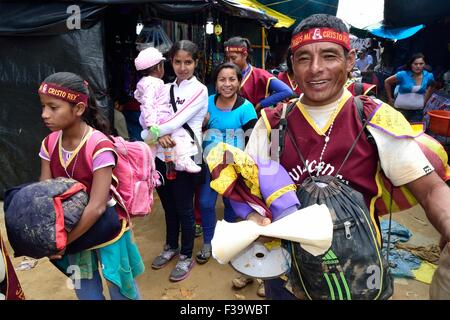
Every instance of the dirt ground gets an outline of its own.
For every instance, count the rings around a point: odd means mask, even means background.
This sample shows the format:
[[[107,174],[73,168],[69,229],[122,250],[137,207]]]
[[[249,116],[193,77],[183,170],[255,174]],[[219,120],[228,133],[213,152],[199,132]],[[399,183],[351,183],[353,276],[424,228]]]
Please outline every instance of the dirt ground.
[[[252,284],[241,290],[233,290],[231,280],[239,274],[228,265],[221,265],[212,259],[205,265],[195,265],[189,277],[181,282],[173,283],[169,281],[169,275],[176,262],[172,261],[168,266],[160,270],[154,270],[150,267],[152,259],[158,254],[164,245],[165,234],[164,213],[157,197],[152,214],[144,218],[134,219],[134,235],[146,267],[145,273],[136,279],[141,293],[142,299],[151,300],[167,299],[172,300],[239,300],[246,299],[257,300],[261,298],[256,295],[257,283]],[[74,293],[67,285],[67,278],[52,265],[47,258],[39,260],[37,264],[33,269],[25,271],[16,271],[27,299],[36,300],[72,300],[77,298]],[[430,224],[421,208],[414,208],[394,215],[394,220],[404,225],[414,234],[408,244],[419,245],[438,243],[439,235]],[[395,280],[394,300],[425,300],[429,298],[428,291],[428,285],[415,280],[402,278]],[[0,231],[4,240],[7,240],[4,222],[3,203],[0,203]],[[194,254],[201,247],[203,238],[199,237],[195,241]],[[219,217],[223,211],[222,201],[218,201],[217,209]],[[23,258],[13,258],[13,263],[16,268]],[[12,250],[7,241],[5,242],[12,257]]]

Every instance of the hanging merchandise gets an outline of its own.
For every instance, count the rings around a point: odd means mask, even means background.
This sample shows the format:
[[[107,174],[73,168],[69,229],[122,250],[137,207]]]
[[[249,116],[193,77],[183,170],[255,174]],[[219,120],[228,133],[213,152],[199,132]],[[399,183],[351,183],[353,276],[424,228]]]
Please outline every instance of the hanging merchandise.
[[[172,41],[171,41],[162,27],[159,23],[153,23],[149,25],[144,25],[144,27],[138,36],[136,40],[136,48],[139,52],[149,47],[154,47],[160,51],[160,52],[165,53],[169,51],[172,45]]]
[[[222,34],[222,26],[220,24],[216,24],[214,27],[214,32],[216,36],[218,36]]]
[[[215,69],[218,65],[220,65],[224,60],[224,56],[222,52],[221,54],[221,48],[222,36],[221,38],[222,32],[222,27],[219,22],[214,26],[214,31],[216,42],[214,45],[215,47],[215,52],[213,56],[213,65]]]
[[[216,35],[216,39],[218,44],[221,42],[222,26],[220,24],[216,24],[214,28],[214,34]]]

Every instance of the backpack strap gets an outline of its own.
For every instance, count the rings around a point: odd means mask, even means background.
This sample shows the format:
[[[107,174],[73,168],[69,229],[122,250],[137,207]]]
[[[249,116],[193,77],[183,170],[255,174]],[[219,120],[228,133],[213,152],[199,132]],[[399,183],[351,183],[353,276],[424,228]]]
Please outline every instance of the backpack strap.
[[[285,140],[285,136],[288,123],[287,121],[287,117],[293,109],[297,103],[299,99],[295,99],[294,101],[287,105],[288,104],[283,104],[283,106],[281,116],[279,123],[279,128],[278,126],[279,131],[278,152],[276,156],[278,158],[275,161],[279,162],[279,160],[281,157],[283,150],[284,152]]]
[[[95,129],[94,128],[91,134],[88,138],[86,142],[86,149],[85,153],[86,157],[93,155],[95,148],[96,147],[100,140],[105,139],[105,138],[109,140],[114,144],[114,140],[109,136],[104,134],[100,131]],[[86,161],[89,165],[91,172],[93,168],[93,159],[92,157],[91,161]],[[117,161],[117,155],[115,155]]]
[[[353,86],[354,95],[357,96],[364,95],[364,87],[363,83],[359,82],[354,82],[354,88]]]
[[[360,120],[363,125],[365,134],[367,139],[371,144],[375,145],[375,141],[372,135],[368,130],[367,127],[367,123],[368,121],[365,115],[364,110],[364,106],[363,102],[358,95],[354,97],[354,102],[357,110],[358,116]]]
[[[50,159],[55,149],[58,142],[61,131],[54,131],[48,135],[47,142],[47,146],[48,150],[49,156]]]
[[[96,147],[98,143],[102,140],[107,139],[113,143],[115,149],[116,149],[116,142],[112,136],[105,134],[98,130],[94,129],[86,142],[85,156],[88,157],[93,154]],[[110,190],[114,200],[116,201],[119,206],[123,209],[127,216],[127,220],[130,221],[130,216],[125,204],[125,202],[118,191],[117,188],[120,182],[114,174],[114,170],[113,169],[112,181],[110,185]],[[116,150],[114,150],[113,154],[116,159],[116,167],[119,161],[119,156]],[[87,162],[91,171],[93,170],[93,158],[92,158]],[[112,204],[110,205],[108,204],[107,206],[112,206]],[[114,203],[114,201],[110,202]]]
[[[189,134],[194,141],[196,145],[198,150],[198,154],[202,154],[202,149],[201,145],[196,136],[194,132],[190,126],[186,123],[185,122],[182,126]],[[175,113],[177,112],[177,108],[174,96],[174,85],[172,84],[170,88],[170,102],[173,109]]]

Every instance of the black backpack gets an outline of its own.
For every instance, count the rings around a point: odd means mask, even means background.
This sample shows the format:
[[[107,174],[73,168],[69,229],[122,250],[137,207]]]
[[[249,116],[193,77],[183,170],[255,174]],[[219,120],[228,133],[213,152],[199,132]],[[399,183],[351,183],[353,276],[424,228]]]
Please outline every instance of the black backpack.
[[[349,157],[361,135],[366,129],[367,121],[364,121],[362,129],[359,133],[335,176],[307,177],[296,192],[302,207],[306,207],[316,203],[327,205],[331,213],[333,221],[333,236],[331,248],[324,254],[315,257],[302,248],[299,243],[288,241],[283,241],[283,246],[291,253],[292,259],[291,268],[288,275],[295,295],[300,299],[350,300],[387,299],[393,294],[393,280],[389,272],[387,263],[381,254],[381,248],[376,239],[375,228],[362,194],[344,183],[337,175]],[[294,146],[301,160],[305,164],[304,158],[287,126],[287,116],[295,105],[296,101],[283,109],[279,125],[280,157],[284,144],[284,138],[286,133]],[[356,98],[360,101],[356,103],[362,113],[362,101]],[[360,114],[361,120],[364,116]]]

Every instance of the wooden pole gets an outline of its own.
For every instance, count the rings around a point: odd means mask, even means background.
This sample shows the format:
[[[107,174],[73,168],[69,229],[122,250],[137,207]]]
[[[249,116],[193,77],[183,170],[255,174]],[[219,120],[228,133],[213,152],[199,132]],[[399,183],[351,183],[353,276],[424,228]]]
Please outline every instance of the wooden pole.
[[[262,50],[262,55],[261,59],[262,65],[262,69],[265,69],[265,29],[266,28],[262,27],[262,33],[261,31],[262,38],[262,42],[261,46]]]

